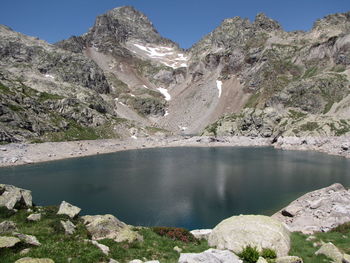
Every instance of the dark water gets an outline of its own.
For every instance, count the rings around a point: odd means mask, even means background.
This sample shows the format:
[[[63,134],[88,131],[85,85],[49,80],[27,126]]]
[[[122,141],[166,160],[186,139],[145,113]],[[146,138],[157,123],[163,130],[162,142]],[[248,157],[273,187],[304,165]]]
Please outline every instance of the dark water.
[[[100,214],[111,213],[127,223],[137,225],[160,225],[185,227],[190,229],[212,227],[223,219],[233,215],[250,213],[271,214],[306,192],[330,185],[335,182],[339,182],[346,186],[350,186],[350,161],[345,159],[312,152],[288,151],[276,150],[272,148],[233,148],[173,148],[136,150],[103,155],[38,164],[34,165],[0,169],[0,182],[32,190],[35,203],[41,205],[59,204],[63,199],[82,208],[82,214]]]

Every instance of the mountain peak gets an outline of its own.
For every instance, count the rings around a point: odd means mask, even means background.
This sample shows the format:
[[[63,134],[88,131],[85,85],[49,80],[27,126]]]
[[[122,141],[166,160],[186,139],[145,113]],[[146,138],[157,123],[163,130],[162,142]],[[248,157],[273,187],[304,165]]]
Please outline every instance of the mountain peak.
[[[263,13],[258,13],[255,18],[254,25],[263,29],[267,31],[281,30],[282,28],[280,24],[276,21],[268,17]]]

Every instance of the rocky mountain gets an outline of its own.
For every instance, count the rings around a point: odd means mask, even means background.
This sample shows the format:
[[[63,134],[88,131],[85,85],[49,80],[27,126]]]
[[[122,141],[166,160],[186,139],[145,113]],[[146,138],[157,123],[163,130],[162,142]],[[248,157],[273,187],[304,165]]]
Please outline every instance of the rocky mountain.
[[[240,135],[270,137],[282,135],[342,135],[350,132],[350,82],[350,13],[331,15],[317,21],[311,31],[284,32],[279,23],[259,13],[253,22],[237,17],[224,20],[221,25],[188,50],[181,49],[176,43],[162,37],[145,15],[131,7],[119,7],[97,17],[94,25],[83,36],[75,36],[52,45],[44,41],[15,32],[4,26],[0,26],[0,142],[87,139],[148,136],[157,133],[224,135]]]

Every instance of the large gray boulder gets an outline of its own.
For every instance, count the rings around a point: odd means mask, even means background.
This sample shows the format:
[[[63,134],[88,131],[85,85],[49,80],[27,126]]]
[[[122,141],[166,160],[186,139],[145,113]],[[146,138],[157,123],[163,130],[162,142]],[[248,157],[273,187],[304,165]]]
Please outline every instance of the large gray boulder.
[[[224,220],[215,227],[209,237],[208,244],[219,249],[228,249],[236,253],[240,253],[248,245],[255,247],[260,251],[264,248],[269,248],[275,250],[278,256],[287,256],[290,248],[290,232],[282,223],[270,217],[258,215],[242,215],[238,216],[234,216]]]
[[[183,253],[181,254],[178,262],[181,263],[206,263],[204,262],[211,263],[242,263],[242,259],[241,261],[235,254],[230,251],[226,250],[209,249],[201,253]]]
[[[86,226],[88,231],[91,235],[93,240],[98,240],[107,238],[112,239],[117,242],[121,242],[125,241],[132,242],[136,240],[142,240],[142,238],[139,234],[132,230],[129,226],[122,222],[112,215],[106,215],[84,216],[82,218]]]
[[[32,198],[31,191],[15,187],[15,186],[3,184],[0,184],[0,207],[5,207],[8,209],[13,209],[18,206],[21,207],[31,207],[32,205]]]
[[[59,211],[56,213],[59,215],[67,215],[71,218],[73,218],[77,216],[79,214],[81,210],[80,208],[69,203],[65,201],[62,201],[61,205],[60,203]]]
[[[333,228],[350,220],[350,191],[346,189],[340,184],[336,183],[328,187],[307,193],[291,203],[286,207],[275,213],[272,217],[284,223],[289,227],[290,231],[298,231],[307,234],[311,234],[315,232],[328,231]]]

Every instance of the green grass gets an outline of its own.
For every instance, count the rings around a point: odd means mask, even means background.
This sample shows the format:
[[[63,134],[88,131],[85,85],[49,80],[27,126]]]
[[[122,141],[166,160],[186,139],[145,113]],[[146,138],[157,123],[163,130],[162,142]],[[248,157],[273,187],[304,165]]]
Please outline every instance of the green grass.
[[[338,127],[336,127],[335,123],[331,123],[327,124],[330,126],[332,132],[334,132],[335,136],[340,136],[344,135],[349,132],[350,132],[350,123],[348,121],[341,119],[338,123]]]
[[[53,100],[59,100],[64,98],[65,97],[55,94],[53,94],[45,92],[41,92],[39,96],[39,101],[44,102],[42,101]]]
[[[304,73],[302,77],[303,78],[308,78],[312,77],[316,75],[318,71],[318,67],[314,66],[315,67],[308,68]]]
[[[289,110],[289,117],[295,120],[299,119],[304,118],[308,115],[307,114],[302,112],[293,110]]]
[[[339,226],[329,232],[322,232],[314,234],[316,240],[306,240],[309,236],[296,232],[292,233],[291,238],[291,249],[289,253],[291,255],[295,255],[301,257],[304,261],[304,263],[309,263],[332,262],[327,257],[320,255],[316,257],[315,253],[320,247],[318,246],[314,247],[313,243],[327,242],[331,242],[343,252],[349,254],[350,252],[350,223],[346,223]]]
[[[57,263],[64,263],[69,262],[78,263],[82,262],[87,263],[108,262],[107,258],[113,258],[117,260],[121,263],[136,259],[147,260],[156,259],[165,262],[178,262],[179,253],[173,250],[176,245],[185,252],[201,252],[209,248],[206,241],[198,241],[187,243],[179,241],[175,241],[170,238],[156,234],[151,228],[135,228],[143,237],[145,241],[136,241],[132,243],[123,242],[117,243],[109,239],[98,241],[110,247],[110,253],[108,257],[103,254],[100,250],[93,245],[84,241],[85,239],[89,239],[89,234],[79,218],[71,220],[77,227],[76,232],[70,236],[65,235],[63,229],[60,224],[60,220],[68,219],[68,217],[63,215],[56,215],[58,207],[46,207],[41,211],[42,219],[37,222],[27,222],[26,217],[30,214],[25,210],[21,210],[14,214],[3,208],[0,209],[0,222],[6,220],[10,220],[16,223],[20,233],[28,234],[36,236],[39,241],[43,245],[36,247],[22,244],[10,249],[1,250],[0,259],[0,263],[12,263],[24,256],[20,256],[19,253],[22,249],[30,247],[32,249],[25,256],[37,258],[50,258]],[[35,212],[39,212],[37,208],[34,208]]]
[[[313,131],[319,128],[319,124],[316,122],[308,122],[300,126],[301,131]]]

